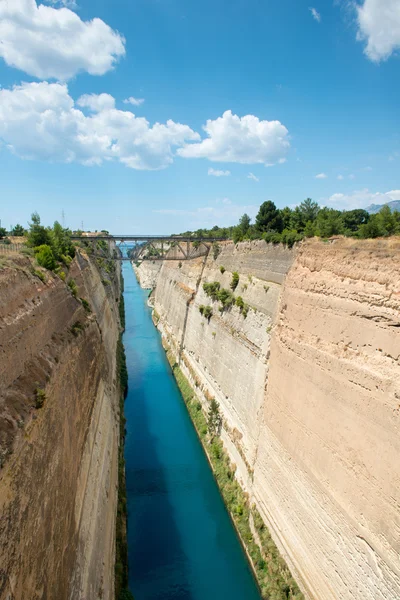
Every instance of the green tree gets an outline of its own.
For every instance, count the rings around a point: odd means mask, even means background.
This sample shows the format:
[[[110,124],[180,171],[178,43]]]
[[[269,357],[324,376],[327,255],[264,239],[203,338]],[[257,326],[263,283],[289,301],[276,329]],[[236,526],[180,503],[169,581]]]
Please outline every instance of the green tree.
[[[56,267],[56,263],[54,255],[52,250],[50,246],[45,244],[39,246],[35,248],[35,253],[36,259],[39,265],[47,269],[52,270]]]
[[[280,213],[282,221],[282,229],[290,229],[292,224],[292,215],[293,211],[288,207],[284,207],[284,208],[280,210]]]
[[[383,235],[387,236],[392,235],[398,230],[397,227],[398,226],[397,221],[395,214],[391,212],[390,206],[384,205],[378,213],[377,218],[379,224],[383,232]]]
[[[71,234],[70,230],[62,227],[60,223],[57,221],[53,224],[53,228],[50,233],[51,246],[56,259],[59,260],[64,256],[69,256],[73,257],[75,254],[75,249],[71,241]],[[106,246],[106,242],[103,240],[104,245]]]
[[[310,221],[307,221],[307,222],[304,229],[304,236],[310,238],[310,237],[314,237],[315,235],[316,230],[314,222]]]
[[[342,216],[343,225],[346,233],[350,234],[357,231],[362,224],[366,224],[369,220],[370,216],[367,210],[361,209],[355,209],[348,211],[343,211]]]
[[[326,238],[335,235],[343,233],[343,226],[342,215],[341,211],[330,208],[325,207],[319,210],[316,222],[317,231],[321,237]]]
[[[307,197],[292,213],[292,220],[291,222],[292,228],[303,232],[308,222],[314,223],[316,219],[320,209],[318,204],[311,199]]]
[[[23,226],[19,224],[16,224],[11,231],[11,236],[15,236],[13,237],[20,236],[24,236],[25,232]]]
[[[269,231],[281,232],[283,226],[282,222],[282,218],[280,212],[272,201],[267,201],[261,204],[259,211],[256,217],[256,227],[258,231],[263,232],[271,232]]]
[[[35,211],[31,216],[32,221],[29,225],[28,241],[28,245],[34,248],[43,245],[51,245],[49,230],[42,226],[39,214]]]
[[[379,221],[377,213],[373,215],[371,215],[367,223],[360,225],[358,232],[358,236],[361,238],[375,238],[384,235],[384,232]]]
[[[251,219],[248,214],[244,213],[240,219],[239,221],[239,225],[238,226],[240,230],[243,237],[247,235],[250,225],[251,221]]]
[[[2,239],[6,237],[7,235],[7,231],[4,227],[0,227],[0,239]]]

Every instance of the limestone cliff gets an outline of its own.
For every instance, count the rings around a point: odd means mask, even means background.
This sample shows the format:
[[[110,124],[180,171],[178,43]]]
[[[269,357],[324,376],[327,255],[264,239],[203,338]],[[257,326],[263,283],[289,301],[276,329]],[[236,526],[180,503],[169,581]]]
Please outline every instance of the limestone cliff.
[[[326,243],[310,241],[293,250],[269,246],[263,242],[225,243],[218,257],[179,263],[166,260],[160,271],[153,296],[158,325],[205,406],[211,397],[218,399],[224,416],[223,441],[237,469],[237,476],[261,514],[307,597],[317,600],[397,600],[400,596],[400,479],[398,430],[400,415],[400,244],[392,241],[356,241],[339,239]],[[246,319],[238,306],[221,312],[203,290],[203,282],[220,282],[221,287],[229,288],[234,270],[241,275],[235,292],[250,306]],[[211,305],[213,313],[209,320],[201,316],[200,305]],[[144,274],[148,266],[145,261],[138,270]]]
[[[119,296],[119,270],[111,281],[103,282],[101,272],[84,253],[79,252],[70,267],[67,280],[75,279],[77,287],[77,298],[61,279],[47,271],[33,266],[29,258],[15,255],[0,266],[0,445],[2,456],[0,475],[0,598],[9,600],[44,599],[64,600],[114,599],[115,516],[117,501],[117,461],[119,437],[119,391],[116,379],[116,347],[119,334],[118,300]],[[89,302],[89,307],[80,301],[80,297]]]

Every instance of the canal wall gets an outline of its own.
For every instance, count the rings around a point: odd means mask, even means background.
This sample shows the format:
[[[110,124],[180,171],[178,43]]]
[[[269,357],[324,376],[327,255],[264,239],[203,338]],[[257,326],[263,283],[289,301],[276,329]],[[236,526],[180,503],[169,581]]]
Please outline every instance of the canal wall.
[[[339,239],[329,242],[309,241],[292,250],[263,242],[225,243],[207,258],[190,261],[165,261],[158,274],[153,298],[155,322],[207,412],[211,398],[217,398],[223,417],[222,441],[236,467],[236,477],[257,508],[306,596],[315,600],[396,600],[400,595],[400,471],[398,430],[400,417],[400,291],[399,242],[388,240],[359,241]],[[221,288],[230,289],[234,271],[240,276],[234,294],[244,301],[220,313],[221,302],[215,301],[203,290],[203,283],[219,283]],[[145,280],[148,262],[138,268],[140,280]],[[205,317],[204,306],[211,306],[212,317]]]
[[[120,385],[116,373],[116,358],[120,327],[118,305],[120,294],[119,268],[108,272],[83,252],[79,251],[62,278],[37,266],[29,257],[15,254],[2,262],[0,272],[0,437],[1,460],[0,479],[0,598],[6,600],[46,599],[85,600],[95,598],[114,599],[115,521],[117,508]]]

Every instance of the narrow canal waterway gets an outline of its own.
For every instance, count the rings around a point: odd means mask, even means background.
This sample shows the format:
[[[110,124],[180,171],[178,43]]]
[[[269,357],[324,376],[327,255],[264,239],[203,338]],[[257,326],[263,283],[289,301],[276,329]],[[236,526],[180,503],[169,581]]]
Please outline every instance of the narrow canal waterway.
[[[152,323],[150,310],[146,303],[148,292],[140,289],[130,264],[126,262],[123,267],[125,286],[126,330],[124,336],[129,378],[129,391],[125,406],[127,429],[125,452],[128,507],[128,547],[131,590],[137,600],[259,600],[259,593],[246,559],[175,381],[161,344],[160,336]]]

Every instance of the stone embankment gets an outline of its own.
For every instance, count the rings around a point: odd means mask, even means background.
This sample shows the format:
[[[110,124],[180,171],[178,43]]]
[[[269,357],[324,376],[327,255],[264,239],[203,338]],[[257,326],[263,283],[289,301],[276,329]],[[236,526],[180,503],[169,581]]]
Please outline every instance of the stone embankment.
[[[87,600],[91,598],[114,599],[115,523],[117,502],[119,426],[119,383],[116,377],[116,352],[120,329],[118,310],[119,290],[119,270],[108,280],[89,257],[80,250],[70,266],[66,282],[59,277],[34,265],[32,259],[16,254],[2,261],[0,272],[0,441],[1,464],[0,475],[0,600],[53,599]],[[66,285],[73,279],[76,285]]]
[[[146,261],[137,269],[140,281],[155,282],[153,301],[160,330],[206,410],[211,397],[218,399],[224,420],[222,440],[236,468],[237,478],[260,513],[307,598],[315,600],[397,600],[400,596],[400,287],[400,242],[389,240],[358,241],[339,239],[328,242],[309,241],[292,250],[268,245],[263,242],[224,243],[218,256],[190,261],[165,261],[156,277]],[[239,282],[234,292],[248,307],[247,317],[239,305],[220,312],[221,303],[213,300],[203,291],[203,283],[219,282],[221,288],[229,289],[234,271],[239,272]],[[201,315],[200,306],[211,306],[212,316],[208,319]]]

